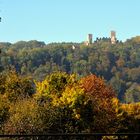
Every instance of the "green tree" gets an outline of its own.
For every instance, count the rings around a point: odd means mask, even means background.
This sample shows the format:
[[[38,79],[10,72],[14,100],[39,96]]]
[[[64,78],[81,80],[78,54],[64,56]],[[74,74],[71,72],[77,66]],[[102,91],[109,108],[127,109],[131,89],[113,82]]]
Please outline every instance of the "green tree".
[[[131,103],[140,102],[140,85],[136,83],[134,83],[126,90],[125,95],[125,102],[127,103]]]

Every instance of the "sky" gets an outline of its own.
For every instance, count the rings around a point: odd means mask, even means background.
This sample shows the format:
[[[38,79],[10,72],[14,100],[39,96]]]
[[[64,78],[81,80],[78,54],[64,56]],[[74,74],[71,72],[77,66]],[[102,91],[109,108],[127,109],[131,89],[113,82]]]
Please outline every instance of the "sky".
[[[93,41],[98,37],[110,37],[110,30],[116,30],[117,39],[124,41],[130,38],[135,36],[140,35],[140,0],[0,0],[0,16],[2,20],[0,24],[0,42],[9,42],[14,43],[21,40],[25,41],[34,40],[43,41],[47,44],[53,42],[81,42],[85,41],[89,33],[93,34]]]

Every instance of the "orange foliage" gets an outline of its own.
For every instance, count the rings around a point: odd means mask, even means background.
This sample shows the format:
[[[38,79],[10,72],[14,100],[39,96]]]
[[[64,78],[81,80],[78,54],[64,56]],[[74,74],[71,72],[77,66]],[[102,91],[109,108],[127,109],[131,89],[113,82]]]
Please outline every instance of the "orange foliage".
[[[115,95],[115,94],[112,88],[106,85],[103,79],[94,75],[90,75],[86,77],[81,79],[81,83],[82,83],[81,85],[84,90],[89,97],[94,98],[94,100],[110,99],[116,96]]]
[[[94,75],[90,75],[86,77],[81,79],[81,87],[83,88],[86,95],[91,102],[92,100],[93,107],[93,111],[95,115],[95,119],[94,124],[92,130],[92,131],[101,132],[110,132],[115,131],[114,128],[111,128],[112,123],[115,127],[115,123],[114,123],[117,116],[116,117],[116,112],[113,106],[113,101],[112,101],[115,96],[115,94],[112,88],[111,87],[106,85],[103,79],[99,77],[99,78]]]

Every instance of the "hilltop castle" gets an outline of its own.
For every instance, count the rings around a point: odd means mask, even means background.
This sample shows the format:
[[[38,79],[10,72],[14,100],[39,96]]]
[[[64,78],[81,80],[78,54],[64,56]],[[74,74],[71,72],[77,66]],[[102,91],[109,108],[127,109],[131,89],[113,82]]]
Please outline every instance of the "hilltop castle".
[[[110,38],[111,44],[116,44],[117,39],[116,38],[116,32],[115,31],[111,31],[110,34]],[[85,41],[85,45],[88,46],[92,44],[93,39],[93,35],[92,34],[88,34],[87,37],[87,41]]]

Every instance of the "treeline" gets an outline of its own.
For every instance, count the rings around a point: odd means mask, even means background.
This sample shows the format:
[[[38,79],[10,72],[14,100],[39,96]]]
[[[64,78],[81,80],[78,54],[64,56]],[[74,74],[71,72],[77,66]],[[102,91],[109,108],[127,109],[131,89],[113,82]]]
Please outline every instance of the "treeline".
[[[109,38],[98,38],[93,44],[89,46],[85,46],[84,43],[52,43],[47,45],[43,42],[35,41],[28,41],[30,42],[21,41],[14,44],[8,43],[0,43],[1,52],[0,57],[0,70],[5,71],[8,69],[15,68],[18,73],[22,75],[31,76],[35,79],[39,80],[43,80],[45,76],[55,71],[64,71],[69,74],[76,73],[80,77],[82,77],[91,74],[91,73],[104,78],[108,83],[108,84],[112,85],[116,92],[117,96],[121,102],[129,103],[138,102],[140,101],[140,36],[128,40],[125,42],[117,41],[116,45],[112,45]]]
[[[123,104],[119,102],[115,95],[115,91],[111,87],[107,85],[103,79],[92,74],[79,79],[75,74],[68,74],[61,72],[53,73],[45,77],[43,81],[39,82],[32,79],[28,77],[24,77],[18,74],[14,71],[10,71],[9,73],[1,73],[0,76],[0,134],[34,134],[57,133],[125,133],[140,133],[140,103],[128,104]],[[126,139],[132,139],[131,136]],[[136,139],[140,139],[137,136]],[[98,138],[98,140],[102,138]]]

